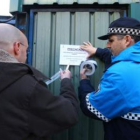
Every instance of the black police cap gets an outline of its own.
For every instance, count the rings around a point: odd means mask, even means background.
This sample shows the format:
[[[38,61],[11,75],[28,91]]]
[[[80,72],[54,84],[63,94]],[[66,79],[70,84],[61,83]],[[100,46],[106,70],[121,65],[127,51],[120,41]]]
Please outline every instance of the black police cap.
[[[140,21],[137,20],[133,18],[127,17],[124,17],[120,18],[112,22],[109,27],[108,32],[107,34],[102,36],[98,37],[98,39],[103,40],[107,40],[111,34],[112,35],[114,34],[127,35],[125,34],[136,36],[140,36]]]

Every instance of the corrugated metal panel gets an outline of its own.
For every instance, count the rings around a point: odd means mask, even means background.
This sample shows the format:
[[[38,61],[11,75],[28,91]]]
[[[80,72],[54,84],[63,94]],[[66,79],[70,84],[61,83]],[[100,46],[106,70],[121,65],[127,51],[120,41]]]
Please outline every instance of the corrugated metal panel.
[[[46,75],[51,76],[60,70],[59,68],[65,69],[66,66],[60,66],[59,64],[60,44],[75,44],[80,45],[85,41],[89,41],[97,47],[105,47],[106,42],[104,41],[97,40],[97,37],[106,33],[109,23],[120,16],[120,12],[110,12],[112,13],[106,12],[37,12],[35,15],[34,29],[33,52],[33,66],[40,70]],[[52,140],[103,140],[103,130],[102,123],[98,121],[89,118],[83,115],[83,113],[79,110],[80,115],[79,122],[76,126],[60,134],[53,136]],[[104,69],[104,65],[95,57],[98,63],[98,67],[95,73],[92,77],[91,80],[94,86],[97,88],[99,81]],[[73,76],[72,81],[75,86],[76,91],[79,84],[79,66],[70,66],[70,70]],[[49,87],[52,92],[56,95],[59,95],[60,81],[59,79],[52,83]]]
[[[74,3],[83,4],[92,4],[96,3],[101,4],[115,4],[113,3],[125,4],[136,3],[140,2],[140,0],[10,0],[10,10],[11,14],[13,12],[19,11],[20,13],[22,10],[22,6],[25,5],[32,5],[36,3],[36,4],[43,5],[51,5],[55,3],[59,4],[60,5],[65,5],[63,4],[70,5]]]
[[[129,12],[129,16],[137,19],[140,20],[140,13],[139,15],[140,11],[140,3],[135,4],[137,3],[132,3],[134,4],[130,4],[129,9],[130,9]]]
[[[35,3],[40,4],[51,4],[55,3],[62,4],[73,4],[75,2],[79,4],[91,4],[95,3],[104,4],[114,4],[112,3],[126,4],[140,2],[140,0],[24,0],[24,3],[22,4],[27,5],[31,5]]]

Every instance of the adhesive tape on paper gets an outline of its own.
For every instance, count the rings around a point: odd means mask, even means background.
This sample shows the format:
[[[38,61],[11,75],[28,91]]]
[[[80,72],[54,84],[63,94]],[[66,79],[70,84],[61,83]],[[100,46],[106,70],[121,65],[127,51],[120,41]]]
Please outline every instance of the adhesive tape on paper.
[[[85,68],[87,69],[87,73],[86,71],[85,75],[89,76],[93,74],[94,74],[95,71],[97,66],[97,62],[94,60],[85,60],[87,61],[83,61],[80,66],[80,71]]]

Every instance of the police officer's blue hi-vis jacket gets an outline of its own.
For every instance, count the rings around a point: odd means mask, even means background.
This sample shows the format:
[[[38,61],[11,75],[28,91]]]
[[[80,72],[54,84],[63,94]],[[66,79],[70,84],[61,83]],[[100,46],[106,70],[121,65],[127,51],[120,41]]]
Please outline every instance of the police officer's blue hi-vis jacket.
[[[104,73],[102,77],[97,91],[95,91],[89,80],[85,79],[80,81],[79,92],[80,105],[83,112],[85,114],[90,117],[104,121],[105,139],[106,140],[140,140],[140,41],[135,44],[122,51],[118,56],[114,57],[112,57],[112,64]]]

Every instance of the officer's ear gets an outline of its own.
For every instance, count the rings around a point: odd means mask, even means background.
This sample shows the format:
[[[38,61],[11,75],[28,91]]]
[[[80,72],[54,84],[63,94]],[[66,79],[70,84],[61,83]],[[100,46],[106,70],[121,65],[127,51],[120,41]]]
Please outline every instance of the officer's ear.
[[[132,40],[132,37],[129,35],[125,35],[125,39],[126,43],[125,41],[126,47],[128,47],[134,44],[135,43],[133,38]]]
[[[15,56],[19,55],[20,51],[20,42],[14,42],[13,47],[13,51],[15,52],[13,52]]]

